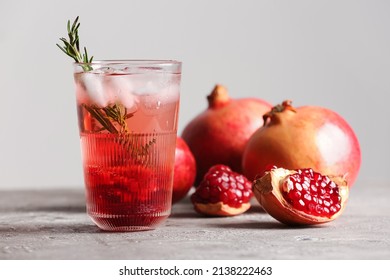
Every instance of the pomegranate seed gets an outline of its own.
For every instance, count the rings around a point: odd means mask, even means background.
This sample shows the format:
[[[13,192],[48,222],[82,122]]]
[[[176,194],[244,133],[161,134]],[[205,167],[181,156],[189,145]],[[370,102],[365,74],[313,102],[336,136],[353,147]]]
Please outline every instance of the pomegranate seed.
[[[301,198],[301,192],[300,192],[297,190],[293,190],[289,192],[288,193],[289,198],[293,199],[291,200],[296,200]]]
[[[315,211],[316,205],[312,203],[309,203],[308,206],[309,211],[312,213]]]
[[[221,197],[220,195],[221,201],[225,204],[227,204],[229,200],[228,194],[226,192],[222,192]]]
[[[323,207],[320,205],[316,205],[315,209],[315,213],[319,214],[320,215],[321,215],[323,211]]]
[[[329,215],[330,211],[328,207],[323,207],[323,212],[326,214],[324,215]]]
[[[227,194],[228,194],[228,198],[233,201],[236,197],[236,195],[235,190],[231,189],[230,189]]]
[[[312,187],[316,189],[316,186],[315,185],[311,186],[310,183],[311,182],[306,180],[302,183],[304,184],[302,185],[304,189],[310,189],[308,188]]]
[[[337,188],[337,186],[332,180],[328,185],[331,186],[329,187],[333,189]]]
[[[297,182],[295,183],[295,187],[298,191],[302,191],[303,189],[301,184]]]
[[[221,183],[221,188],[224,190],[228,190],[229,188],[229,183],[225,182]]]
[[[333,201],[333,205],[334,203],[335,205],[341,202],[341,198],[338,194],[337,196],[334,196],[332,200]]]
[[[200,198],[205,199],[205,200],[209,198],[209,196],[210,196],[208,187],[204,187],[198,194]]]
[[[330,180],[330,178],[314,171],[310,168],[296,170],[296,173],[289,175],[285,180],[282,186],[283,195],[290,204],[297,209],[309,214],[324,217],[330,217],[336,213],[341,209],[341,196],[340,198],[338,187],[336,183]]]
[[[272,164],[268,164],[265,168],[266,173],[268,171],[270,171],[277,168],[276,166]]]
[[[243,202],[245,201],[249,201],[250,197],[251,199],[252,193],[253,192],[246,190],[244,190],[243,195]]]
[[[301,199],[299,199],[296,205],[298,209],[303,210],[305,209],[305,202]]]
[[[217,187],[218,188],[211,188],[209,189],[210,199],[212,203],[215,203],[219,201],[219,195],[221,191],[221,188]]]
[[[333,205],[332,205],[329,210],[331,211],[329,212],[333,214],[336,213],[338,211],[336,207]]]
[[[305,193],[303,197],[306,201],[311,201],[312,199],[311,195],[309,193]]]
[[[224,174],[221,178],[221,180],[225,182],[229,182],[229,177]]]

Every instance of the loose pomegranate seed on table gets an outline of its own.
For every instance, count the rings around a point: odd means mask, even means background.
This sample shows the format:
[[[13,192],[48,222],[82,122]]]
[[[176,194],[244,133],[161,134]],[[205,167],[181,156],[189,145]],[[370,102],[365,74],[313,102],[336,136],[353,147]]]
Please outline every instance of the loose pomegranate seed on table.
[[[336,213],[341,209],[341,198],[338,187],[330,178],[314,171],[310,168],[298,170],[295,174],[288,175],[281,186],[284,198],[295,208],[309,214],[322,217],[330,217]]]

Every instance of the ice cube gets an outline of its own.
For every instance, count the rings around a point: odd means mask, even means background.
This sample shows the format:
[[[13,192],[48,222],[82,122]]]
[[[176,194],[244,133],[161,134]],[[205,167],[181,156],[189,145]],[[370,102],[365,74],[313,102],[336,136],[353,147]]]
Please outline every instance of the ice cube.
[[[160,98],[164,104],[177,102],[179,101],[180,93],[180,89],[178,84],[173,84],[169,86],[168,86],[161,90],[160,94],[158,95],[162,96]]]
[[[132,108],[136,106],[137,101],[135,97],[132,93],[134,89],[134,87],[130,79],[130,75],[111,75],[106,78],[110,81],[106,84],[111,92],[111,94],[116,102],[120,102],[122,104],[127,108]]]
[[[132,74],[133,79],[135,87],[134,94],[139,95],[151,95],[158,94],[161,90],[162,89],[167,86],[168,81],[169,83],[169,78],[166,74],[162,73],[145,72],[141,74]]]
[[[160,90],[160,92],[152,94],[144,94],[139,96],[140,102],[140,106],[143,112],[147,115],[157,115],[162,113],[166,111],[172,110],[174,103],[179,101],[179,88],[176,84],[175,86],[171,86]]]
[[[158,88],[154,82],[150,81],[147,82],[142,84],[140,84],[140,82],[138,87],[134,89],[134,94],[137,95],[153,95],[158,93]]]
[[[105,75],[87,72],[88,73],[83,73],[81,77],[82,83],[85,89],[85,91],[88,96],[90,101],[100,107],[104,107],[108,105],[111,101],[111,97],[109,93],[110,92],[105,91],[104,83],[105,79]]]
[[[75,83],[76,97],[78,104],[83,103],[88,103],[90,102],[89,97],[89,95],[87,94],[85,86],[82,77],[81,79],[82,74],[79,73],[75,75]]]
[[[160,113],[159,108],[160,110],[161,102],[158,97],[158,95],[156,95],[144,94],[139,96],[140,102],[140,107],[144,114],[147,115],[156,115]]]

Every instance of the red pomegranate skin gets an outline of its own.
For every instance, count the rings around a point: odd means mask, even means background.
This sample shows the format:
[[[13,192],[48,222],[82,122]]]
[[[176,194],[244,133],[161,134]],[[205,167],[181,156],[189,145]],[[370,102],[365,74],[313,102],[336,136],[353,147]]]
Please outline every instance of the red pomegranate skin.
[[[173,182],[173,192],[172,203],[176,203],[185,197],[193,185],[195,180],[196,172],[196,164],[195,159],[193,155],[185,141],[181,137],[177,137],[175,153],[174,177]]]
[[[337,113],[329,109],[316,106],[304,106],[302,107],[294,108],[295,112],[291,110],[286,110],[273,114],[264,126],[257,130],[249,140],[243,156],[243,173],[248,179],[252,180],[257,176],[262,176],[269,166],[274,165],[288,169],[292,169],[311,168],[318,172],[324,174],[345,176],[345,178],[348,182],[349,188],[353,185],[357,177],[361,163],[361,152],[358,140],[350,125]]]
[[[247,142],[250,137],[257,129],[263,125],[262,115],[271,109],[271,105],[267,102],[258,98],[252,98],[232,99],[227,94],[227,90],[223,86],[217,85],[208,97],[209,107],[197,116],[187,125],[183,131],[182,136],[190,148],[195,158],[197,165],[197,174],[195,184],[198,185],[211,166],[218,164],[223,164],[228,166],[235,172],[241,173],[242,169],[242,156]]]

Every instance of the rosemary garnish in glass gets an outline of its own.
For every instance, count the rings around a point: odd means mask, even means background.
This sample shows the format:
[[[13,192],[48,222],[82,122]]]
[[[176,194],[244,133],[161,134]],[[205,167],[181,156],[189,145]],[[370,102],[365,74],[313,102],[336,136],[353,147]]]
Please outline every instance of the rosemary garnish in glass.
[[[93,56],[89,58],[88,59],[88,55],[86,47],[84,47],[84,53],[82,54],[80,53],[79,42],[78,30],[80,26],[80,23],[78,22],[79,18],[78,15],[71,26],[70,21],[69,19],[67,25],[68,36],[69,40],[65,38],[61,38],[59,39],[63,42],[64,46],[60,46],[59,44],[56,44],[65,54],[72,58],[73,58],[76,63],[85,63],[87,64],[83,66],[84,71],[88,71],[93,69],[92,68],[88,63],[91,63],[93,59]]]
[[[99,122],[102,128],[94,132],[99,132],[106,129],[110,133],[119,135],[120,143],[124,145],[131,152],[131,156],[136,158],[143,157],[147,155],[151,146],[157,141],[154,138],[145,144],[143,145],[137,142],[134,136],[129,130],[127,126],[126,119],[132,117],[134,113],[127,113],[127,109],[121,104],[117,103],[108,105],[104,107],[100,107],[95,105],[89,105],[84,103],[82,105],[91,115],[95,119]],[[67,25],[68,39],[64,38],[60,38],[63,44],[63,46],[56,44],[65,54],[72,58],[76,63],[80,63],[83,70],[86,72],[93,70],[91,64],[93,60],[93,56],[89,57],[86,47],[83,48],[84,53],[80,53],[80,42],[78,32],[80,26],[78,15],[72,23],[68,20]]]

